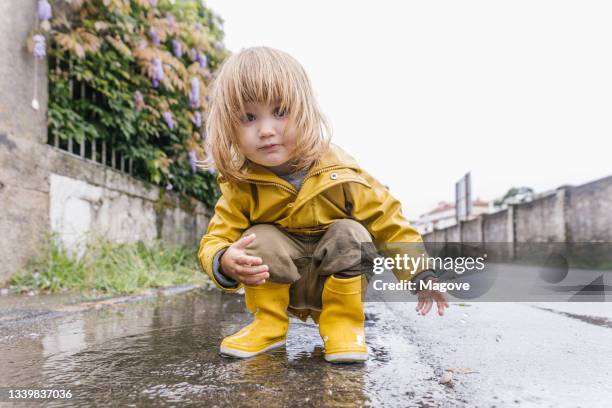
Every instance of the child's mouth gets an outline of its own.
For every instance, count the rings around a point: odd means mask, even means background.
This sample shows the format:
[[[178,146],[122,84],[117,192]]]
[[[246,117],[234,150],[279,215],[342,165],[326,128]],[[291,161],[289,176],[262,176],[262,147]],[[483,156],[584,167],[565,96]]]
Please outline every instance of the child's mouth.
[[[260,148],[260,150],[267,151],[265,152],[273,151],[280,147],[280,145],[278,144],[268,144],[270,145],[266,145]]]

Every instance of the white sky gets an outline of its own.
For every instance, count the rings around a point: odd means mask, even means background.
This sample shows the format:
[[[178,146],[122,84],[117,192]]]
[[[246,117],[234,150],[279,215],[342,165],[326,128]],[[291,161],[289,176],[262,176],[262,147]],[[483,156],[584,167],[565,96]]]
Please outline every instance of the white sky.
[[[322,108],[333,126],[334,141],[354,156],[365,169],[389,187],[392,193],[403,202],[405,216],[412,220],[433,208],[440,200],[454,200],[454,183],[466,172],[471,170],[473,195],[489,201],[504,194],[512,186],[527,185],[540,192],[566,184],[580,184],[612,174],[612,1],[520,1],[404,1],[400,0],[356,1],[206,0],[206,4],[224,19],[225,43],[232,52],[254,45],[265,45],[284,50],[298,59],[309,73]]]

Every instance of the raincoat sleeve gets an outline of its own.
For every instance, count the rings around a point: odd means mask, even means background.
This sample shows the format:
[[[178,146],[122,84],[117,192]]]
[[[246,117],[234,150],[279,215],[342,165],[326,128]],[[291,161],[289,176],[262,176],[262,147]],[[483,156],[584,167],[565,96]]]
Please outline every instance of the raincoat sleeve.
[[[221,251],[225,249],[239,239],[245,230],[249,228],[250,224],[249,212],[244,199],[244,194],[239,194],[238,187],[225,182],[220,184],[222,194],[215,207],[214,214],[209,223],[207,233],[202,237],[198,253],[198,259],[202,269],[220,289],[230,292],[236,292],[243,284],[230,287],[225,286],[217,278],[214,272],[215,256]]]
[[[405,254],[411,257],[426,259],[428,256],[420,233],[410,225],[407,219],[403,216],[400,202],[390,194],[389,190],[368,173],[362,170],[361,175],[371,187],[356,183],[348,183],[348,193],[346,198],[351,209],[352,218],[364,225],[373,237],[377,250],[387,257],[395,257],[398,253],[401,257]],[[393,272],[398,280],[411,280],[418,283],[419,280],[437,276],[434,272],[426,267],[427,262],[422,261],[415,269],[394,269]]]

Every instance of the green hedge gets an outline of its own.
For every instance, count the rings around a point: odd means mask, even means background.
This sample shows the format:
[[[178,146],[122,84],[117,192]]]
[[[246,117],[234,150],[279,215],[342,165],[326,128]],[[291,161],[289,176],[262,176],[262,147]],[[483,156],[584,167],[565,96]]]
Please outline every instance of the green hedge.
[[[32,34],[46,36],[49,61],[49,97],[48,128],[51,136],[65,140],[70,137],[80,144],[85,139],[94,142],[104,140],[107,146],[113,146],[126,158],[133,159],[135,175],[149,182],[186,195],[213,206],[219,194],[215,173],[195,169],[194,162],[205,158],[202,142],[205,136],[203,119],[198,123],[198,114],[202,119],[206,108],[208,87],[214,71],[228,55],[222,43],[223,35],[220,19],[198,0],[50,0],[54,18],[41,24]],[[85,94],[77,94],[74,84],[84,84]]]

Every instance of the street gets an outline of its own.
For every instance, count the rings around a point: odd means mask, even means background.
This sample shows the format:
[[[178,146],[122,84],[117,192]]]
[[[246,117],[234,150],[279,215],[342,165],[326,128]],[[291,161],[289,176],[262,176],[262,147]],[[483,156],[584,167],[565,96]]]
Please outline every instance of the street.
[[[414,302],[366,303],[366,334],[371,358],[364,365],[330,365],[323,360],[322,342],[314,323],[291,319],[287,347],[247,360],[236,360],[220,356],[217,347],[223,337],[237,330],[249,321],[241,295],[197,288],[188,292],[80,311],[53,305],[53,318],[30,311],[19,319],[0,318],[0,385],[22,388],[48,388],[71,389],[73,397],[69,400],[44,401],[45,406],[119,405],[124,406],[273,406],[506,407],[609,407],[612,403],[612,359],[610,355],[612,341],[612,303],[453,303],[442,318],[433,310],[425,317],[416,315]]]

